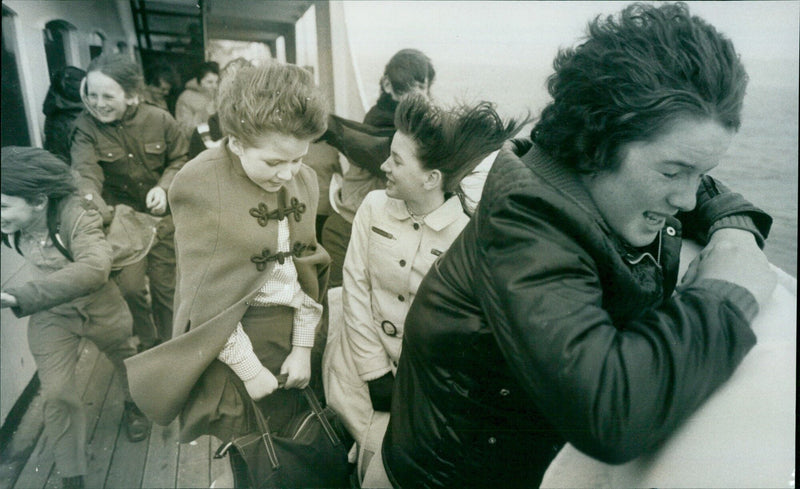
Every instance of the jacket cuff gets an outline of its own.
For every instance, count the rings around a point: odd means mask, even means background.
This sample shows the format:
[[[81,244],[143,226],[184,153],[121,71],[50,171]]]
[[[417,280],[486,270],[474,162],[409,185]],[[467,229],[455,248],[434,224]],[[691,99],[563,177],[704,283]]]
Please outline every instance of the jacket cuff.
[[[686,289],[697,288],[711,291],[717,295],[721,296],[724,300],[737,308],[742,314],[748,322],[752,322],[759,311],[759,307],[753,295],[745,288],[727,281],[715,279],[700,279]]]
[[[758,246],[763,249],[765,241],[764,237],[761,233],[753,220],[750,216],[742,214],[734,214],[719,219],[713,223],[709,230],[708,235],[709,239],[716,230],[727,228],[731,228],[743,230],[751,233],[755,236]]]
[[[14,315],[19,318],[25,317],[35,312],[36,312],[33,304],[27,303],[30,302],[26,300],[24,292],[19,291],[21,286],[23,289],[26,284],[22,284],[20,287],[3,290],[4,292],[15,297],[17,305],[10,308]]]

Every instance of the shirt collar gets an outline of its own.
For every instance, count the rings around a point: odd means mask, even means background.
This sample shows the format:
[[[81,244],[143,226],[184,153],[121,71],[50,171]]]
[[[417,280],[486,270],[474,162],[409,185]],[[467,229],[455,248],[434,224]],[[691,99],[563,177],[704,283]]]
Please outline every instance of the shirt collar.
[[[535,144],[533,144],[529,151],[519,157],[531,170],[557,190],[566,198],[574,202],[590,215],[607,234],[613,234],[600,213],[597,207],[580,178],[578,173],[558,163]]]
[[[456,220],[459,216],[464,214],[460,199],[457,195],[452,195],[439,207],[427,215],[424,219],[424,225],[438,232]],[[387,213],[392,217],[401,221],[412,218],[409,213],[403,200],[391,198],[387,199]]]

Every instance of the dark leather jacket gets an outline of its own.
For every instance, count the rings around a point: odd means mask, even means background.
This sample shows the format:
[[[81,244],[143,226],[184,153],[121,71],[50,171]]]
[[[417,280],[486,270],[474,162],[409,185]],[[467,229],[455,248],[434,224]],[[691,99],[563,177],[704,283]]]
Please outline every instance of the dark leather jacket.
[[[762,244],[772,218],[707,177],[698,190],[698,205],[694,211],[668,220],[655,243],[649,249],[630,249],[613,237],[577,176],[550,159],[528,141],[507,144],[499,155],[488,178],[477,213],[444,256],[437,261],[423,281],[406,320],[402,354],[395,383],[390,424],[383,445],[384,463],[395,487],[538,487],[546,468],[566,440],[595,458],[611,463],[625,462],[656,446],[729,376],[756,341],[749,325],[758,308],[750,292],[731,283],[708,279],[674,294],[682,235],[703,241],[718,227],[736,227],[751,230]]]

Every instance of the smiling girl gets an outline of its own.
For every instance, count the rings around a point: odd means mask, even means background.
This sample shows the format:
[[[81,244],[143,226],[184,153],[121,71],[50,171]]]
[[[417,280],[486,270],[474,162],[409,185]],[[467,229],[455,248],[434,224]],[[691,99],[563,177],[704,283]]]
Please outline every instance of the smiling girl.
[[[395,112],[396,132],[392,138],[390,155],[380,166],[386,176],[386,189],[369,192],[355,216],[352,235],[345,258],[343,280],[344,333],[332,341],[326,356],[326,368],[330,366],[327,389],[330,403],[342,414],[348,428],[362,447],[360,466],[363,475],[376,448],[363,448],[371,444],[367,438],[381,440],[392,401],[392,389],[404,335],[404,320],[422,279],[439,256],[444,254],[470,219],[463,206],[462,179],[485,159],[493,159],[503,142],[514,134],[521,125],[515,121],[504,122],[489,103],[447,109],[436,105],[423,94],[413,93],[402,98]],[[370,488],[373,481],[368,478],[363,483]]]
[[[75,371],[83,338],[90,340],[113,362],[125,393],[124,422],[127,436],[132,443],[144,440],[149,432],[149,423],[131,400],[123,360],[137,353],[131,338],[131,315],[116,284],[109,279],[112,265],[112,247],[106,239],[99,213],[79,198],[69,166],[52,154],[40,148],[3,147],[0,162],[2,168],[0,225],[3,241],[17,250],[39,272],[38,276],[24,283],[5,284],[0,296],[0,308],[9,307],[17,317],[28,317],[28,343],[36,364],[43,398],[44,432],[48,440],[65,489],[82,488],[87,470],[86,442],[87,430],[86,410],[75,385]],[[59,230],[53,234],[54,223],[59,223]]]
[[[172,336],[172,324],[175,266],[172,219],[167,213],[167,190],[174,176],[185,162],[188,145],[177,123],[168,112],[152,105],[139,103],[143,83],[140,68],[124,55],[105,55],[94,59],[89,66],[81,91],[86,111],[77,118],[71,148],[72,165],[79,173],[81,195],[89,195],[107,219],[108,213],[107,205],[125,204],[137,211],[163,217],[158,225],[158,239],[145,260],[124,269],[115,278],[128,303],[134,318],[134,332],[140,339],[140,348],[145,349],[160,341],[168,339]],[[149,278],[151,305],[149,305],[145,278]]]

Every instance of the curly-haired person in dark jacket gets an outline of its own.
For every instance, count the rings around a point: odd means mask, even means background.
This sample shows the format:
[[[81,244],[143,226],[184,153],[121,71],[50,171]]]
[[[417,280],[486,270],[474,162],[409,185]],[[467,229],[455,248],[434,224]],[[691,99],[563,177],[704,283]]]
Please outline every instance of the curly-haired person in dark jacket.
[[[777,279],[761,249],[772,218],[706,174],[720,163],[739,125],[747,76],[731,41],[679,4],[629,5],[617,16],[595,18],[582,45],[559,52],[547,87],[553,99],[532,131],[532,139],[508,144],[495,161],[474,217],[447,251],[429,270],[409,311],[392,400],[391,418],[382,451],[388,478],[394,488],[538,487],[550,462],[565,442],[602,461],[621,464],[655,448],[700,406],[717,387],[728,379],[757,340],[750,323],[773,292]],[[696,239],[705,246],[677,286],[681,238]]]

